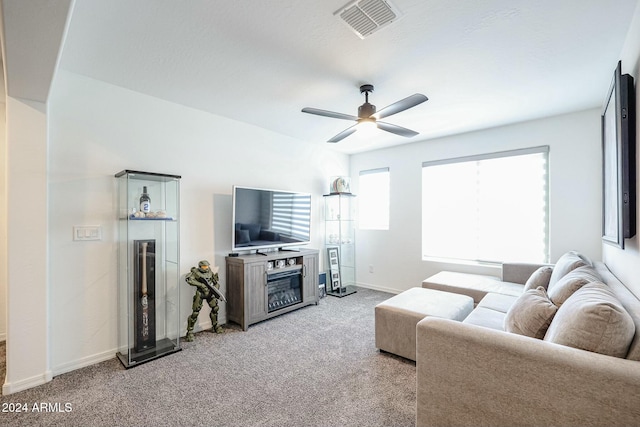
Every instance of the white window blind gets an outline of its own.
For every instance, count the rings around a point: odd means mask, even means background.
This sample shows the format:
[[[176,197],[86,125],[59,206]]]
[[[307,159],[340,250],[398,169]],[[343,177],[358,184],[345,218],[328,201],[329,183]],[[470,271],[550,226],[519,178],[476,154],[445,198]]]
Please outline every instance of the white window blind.
[[[379,169],[367,170],[359,172],[359,192],[358,196],[359,210],[359,228],[369,230],[389,230],[390,192],[390,175],[389,168],[381,168]]]
[[[423,258],[443,258],[492,262],[513,261],[547,263],[549,259],[548,238],[548,146],[423,163],[422,186],[422,236]]]

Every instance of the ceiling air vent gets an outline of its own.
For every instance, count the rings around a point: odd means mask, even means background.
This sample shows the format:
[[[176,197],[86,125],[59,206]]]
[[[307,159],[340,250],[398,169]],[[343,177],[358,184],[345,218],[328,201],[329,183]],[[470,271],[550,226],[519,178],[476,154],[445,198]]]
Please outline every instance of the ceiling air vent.
[[[383,27],[398,19],[400,15],[396,8],[391,5],[388,1],[382,0],[357,0],[348,4],[333,14],[338,17],[354,31],[359,37],[363,39]]]

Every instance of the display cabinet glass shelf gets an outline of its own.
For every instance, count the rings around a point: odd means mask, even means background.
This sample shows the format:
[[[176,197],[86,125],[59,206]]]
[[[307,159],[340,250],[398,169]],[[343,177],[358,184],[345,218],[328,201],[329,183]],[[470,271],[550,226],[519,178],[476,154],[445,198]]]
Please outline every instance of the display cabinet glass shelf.
[[[126,368],[131,367],[180,350],[179,285],[179,224],[180,176],[128,170],[123,170],[115,175],[118,185],[118,349],[117,356]]]
[[[324,196],[325,200],[325,223],[326,269],[327,273],[326,294],[334,296],[342,297],[356,292],[355,256],[355,222],[356,218],[355,209],[355,195],[348,193],[332,193]]]

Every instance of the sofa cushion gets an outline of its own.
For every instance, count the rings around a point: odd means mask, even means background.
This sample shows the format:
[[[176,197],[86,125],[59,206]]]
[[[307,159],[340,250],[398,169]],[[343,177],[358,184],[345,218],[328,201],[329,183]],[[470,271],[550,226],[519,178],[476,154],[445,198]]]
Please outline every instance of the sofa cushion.
[[[595,262],[594,266],[599,275],[603,278],[603,282],[606,283],[610,290],[614,292],[617,298],[634,321],[637,332],[631,344],[626,358],[631,360],[640,361],[640,300],[615,276],[611,272],[605,264],[601,262]]]
[[[549,266],[543,266],[534,271],[525,284],[524,291],[531,289],[536,289],[541,286],[545,289],[549,288],[548,287],[553,270],[553,267]]]
[[[487,294],[480,302],[476,307],[482,307],[498,311],[506,314],[509,309],[518,298],[518,296],[509,295],[491,292]]]
[[[422,283],[422,287],[425,288],[471,296],[477,304],[490,292],[512,295],[517,297],[522,293],[523,285],[509,282],[505,282],[494,276],[444,271],[442,271],[426,279]]]
[[[540,286],[538,288],[528,290],[519,297],[509,309],[504,320],[504,330],[509,332],[527,336],[539,339],[543,339],[551,322],[557,311],[558,307],[552,303],[548,296],[544,287]]]
[[[549,297],[553,303],[559,307],[576,291],[584,285],[591,282],[603,282],[600,276],[594,268],[590,266],[583,266],[575,269],[568,273],[555,283],[549,285],[548,292]]]
[[[544,338],[545,341],[612,356],[625,358],[635,334],[635,325],[631,317],[609,288],[601,282],[592,282],[584,285],[568,298],[558,310]]]
[[[560,258],[555,265],[548,285],[551,286],[568,273],[576,268],[593,264],[583,255],[575,251],[569,251],[560,257]]]
[[[503,331],[503,328],[505,313],[487,308],[478,306],[464,319],[463,323],[471,324],[497,330]]]
[[[244,244],[250,242],[251,238],[250,240],[249,230],[236,230],[236,244]]]
[[[242,230],[248,230],[249,232],[250,240],[258,240],[260,233],[261,228],[261,224],[254,224],[251,223],[247,224],[242,224],[241,227]]]

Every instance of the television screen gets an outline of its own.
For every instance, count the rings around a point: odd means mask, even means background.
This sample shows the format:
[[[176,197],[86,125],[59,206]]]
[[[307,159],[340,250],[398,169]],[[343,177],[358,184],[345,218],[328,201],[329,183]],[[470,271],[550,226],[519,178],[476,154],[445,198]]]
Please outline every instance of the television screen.
[[[311,211],[311,195],[306,193],[233,186],[233,214],[232,251],[238,251],[303,245],[310,243]]]

